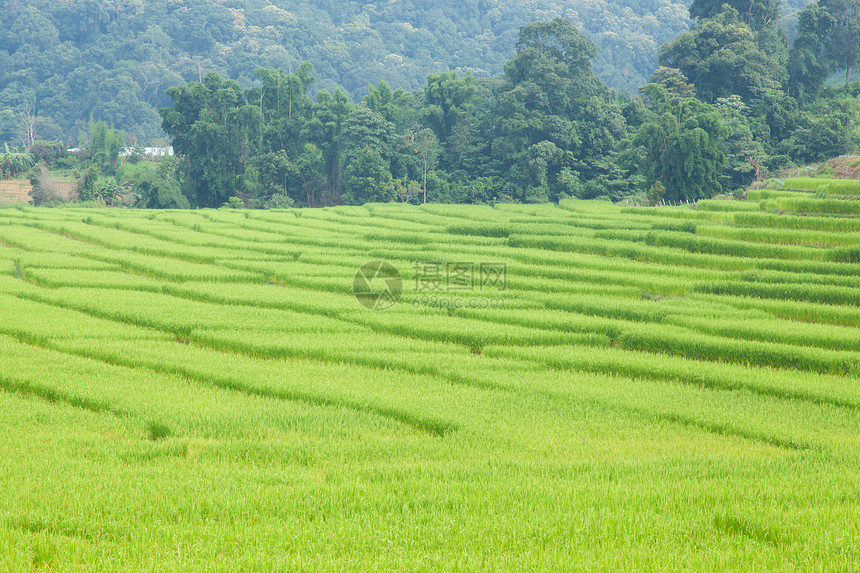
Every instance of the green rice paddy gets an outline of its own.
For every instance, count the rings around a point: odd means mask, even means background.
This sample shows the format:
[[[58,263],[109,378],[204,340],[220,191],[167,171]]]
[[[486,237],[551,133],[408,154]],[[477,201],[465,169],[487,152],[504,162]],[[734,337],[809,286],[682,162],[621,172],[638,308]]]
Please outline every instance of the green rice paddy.
[[[365,571],[649,570],[853,571],[860,565],[860,231],[855,197],[809,194],[805,180],[777,192],[761,192],[749,201],[701,201],[697,207],[623,208],[605,203],[563,201],[560,205],[426,206],[379,205],[284,211],[162,211],[0,208],[0,571]],[[371,261],[387,261],[399,271],[400,283],[372,278],[371,311],[355,295],[357,271]]]

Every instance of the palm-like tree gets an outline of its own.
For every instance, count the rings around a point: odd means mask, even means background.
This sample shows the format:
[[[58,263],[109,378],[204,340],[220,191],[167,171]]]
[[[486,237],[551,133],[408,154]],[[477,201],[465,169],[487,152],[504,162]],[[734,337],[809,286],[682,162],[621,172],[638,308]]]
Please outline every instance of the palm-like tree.
[[[28,170],[35,165],[35,161],[32,155],[28,153],[22,148],[9,148],[8,144],[4,144],[5,152],[0,154],[0,171],[5,179],[9,179],[14,175]]]

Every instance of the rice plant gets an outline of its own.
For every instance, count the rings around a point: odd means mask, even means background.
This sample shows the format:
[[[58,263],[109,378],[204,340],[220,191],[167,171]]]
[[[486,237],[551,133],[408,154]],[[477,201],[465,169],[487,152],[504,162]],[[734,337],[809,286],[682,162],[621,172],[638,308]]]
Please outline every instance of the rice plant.
[[[784,188],[758,191],[751,201],[710,200],[676,207],[640,208],[569,199],[557,205],[393,205],[269,211],[159,211],[22,208],[0,210],[0,489],[0,570],[245,570],[466,570],[855,569],[860,559],[860,530],[855,526],[860,434],[860,244],[849,184],[829,183],[823,199],[789,179]],[[367,310],[354,296],[356,270],[377,259],[397,268],[402,298],[387,310]],[[446,283],[445,265],[501,264],[505,281]]]

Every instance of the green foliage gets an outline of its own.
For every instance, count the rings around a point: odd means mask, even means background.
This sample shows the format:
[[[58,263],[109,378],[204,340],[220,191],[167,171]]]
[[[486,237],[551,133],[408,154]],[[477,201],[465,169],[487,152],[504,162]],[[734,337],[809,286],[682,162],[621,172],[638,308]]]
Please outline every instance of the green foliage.
[[[244,209],[245,207],[244,201],[240,197],[229,197],[228,201],[223,204],[222,207],[232,209]]]
[[[648,205],[653,206],[660,205],[665,196],[665,188],[661,182],[658,180],[653,183],[649,189],[646,197]]]
[[[31,192],[31,196],[35,205],[50,204],[59,199],[59,191],[54,180],[46,166],[41,162],[30,171],[30,181],[33,188]]]
[[[428,73],[449,69],[472,71],[477,78],[500,73],[516,42],[518,27],[540,18],[563,15],[574,20],[601,49],[595,65],[599,75],[615,87],[632,93],[650,75],[657,47],[688,27],[684,3],[674,0],[643,4],[622,0],[600,4],[579,0],[572,3],[555,0],[539,5],[523,1],[482,5],[474,2],[395,3],[375,0],[357,6],[326,2],[236,0],[227,6],[217,0],[196,0],[186,6],[167,0],[124,0],[102,5],[90,0],[61,4],[44,0],[15,0],[4,3],[0,43],[0,116],[9,108],[10,117],[0,117],[0,143],[21,141],[15,134],[19,123],[13,102],[26,89],[35,96],[34,114],[36,139],[63,139],[77,146],[84,143],[75,139],[91,120],[102,121],[127,133],[134,133],[141,144],[154,145],[163,135],[156,109],[170,104],[166,89],[184,82],[200,82],[207,71],[216,71],[248,88],[254,85],[256,68],[298,70],[302,62],[312,61],[319,73],[320,87],[332,92],[340,85],[357,102],[368,93],[368,85],[385,81],[391,89],[420,90]]]
[[[820,5],[825,8],[836,24],[828,35],[824,37],[825,52],[832,63],[831,67],[845,71],[845,81],[846,87],[850,82],[850,71],[860,63],[860,0],[820,0]]]
[[[150,209],[186,209],[190,207],[189,201],[182,193],[177,181],[160,173],[143,172],[134,179],[132,189],[136,196],[135,206]]]
[[[260,202],[265,202],[275,196],[282,196],[287,198],[290,188],[289,183],[296,178],[298,167],[290,159],[284,150],[257,155],[251,159],[245,175],[253,181],[246,184]],[[255,184],[259,185],[256,189],[252,188]]]
[[[278,194],[274,194],[267,199],[263,204],[262,207],[266,209],[284,209],[291,208],[295,203],[295,201],[285,195]]]
[[[812,103],[799,112],[795,120],[796,126],[790,137],[785,143],[785,147],[792,158],[802,162],[817,162],[849,153],[856,149],[860,139],[856,127],[860,118],[860,109],[854,96],[844,92],[837,92],[830,98]]]
[[[684,99],[695,97],[695,89],[683,72],[676,68],[670,68],[663,66],[659,66],[650,77],[650,84],[654,84],[662,86],[666,91],[670,97],[673,104],[677,104]]]
[[[797,36],[792,46],[788,63],[789,87],[792,94],[802,99],[818,96],[827,77],[831,65],[828,59],[829,54],[827,48],[836,27],[836,20],[826,7],[816,2],[810,2],[799,13]]]
[[[85,202],[97,200],[100,181],[101,171],[97,165],[93,165],[78,174],[78,178],[76,192],[80,200]]]
[[[634,145],[639,146],[645,154],[640,169],[644,170],[648,186],[659,181],[665,188],[665,199],[672,202],[687,201],[709,198],[722,191],[718,175],[725,161],[725,154],[720,148],[720,143],[726,135],[726,130],[716,109],[696,99],[687,99],[682,101],[669,112],[654,117],[640,128],[633,140]]]
[[[37,140],[30,147],[29,152],[37,163],[42,162],[49,168],[55,166],[66,154],[67,147],[63,141],[47,141]]]
[[[238,84],[233,81],[222,79],[217,73],[208,73],[203,83],[188,84],[178,87],[170,88],[167,93],[174,101],[173,108],[162,108],[163,127],[173,138],[173,145],[177,153],[185,157],[186,195],[193,198],[195,204],[202,206],[220,206],[242,188],[241,182],[244,174],[245,162],[253,138],[257,137],[264,118],[260,108],[248,103]],[[292,114],[292,100],[288,98],[282,105],[288,114]],[[280,105],[277,94],[270,97],[270,104]]]
[[[755,179],[761,163],[765,161],[766,155],[760,138],[757,139],[753,132],[755,127],[750,119],[751,111],[741,100],[739,96],[735,95],[726,98],[718,98],[714,105],[722,117],[722,124],[726,131],[720,142],[720,147],[726,158],[726,164],[721,173],[721,186],[726,190],[742,189],[750,185]]]
[[[767,31],[757,32],[739,18],[738,11],[727,4],[725,9],[713,16],[700,21],[696,28],[660,48],[660,65],[679,69],[686,77],[691,78],[699,97],[710,104],[717,98],[736,94],[748,101],[757,97],[760,91],[771,89],[779,90],[786,81],[784,63],[784,44],[777,43],[770,51],[760,44],[760,39]]]
[[[761,30],[773,25],[778,21],[780,14],[780,0],[734,0],[727,2],[723,0],[693,0],[689,8],[690,16],[699,20],[711,18],[723,11],[723,6],[728,5],[735,9],[740,15],[745,24],[756,30]]]
[[[344,187],[343,199],[346,204],[356,204],[384,202],[393,201],[396,197],[391,174],[380,152],[369,145],[354,152],[346,166],[344,176],[345,180]]]
[[[368,94],[364,97],[363,102],[370,110],[379,114],[387,121],[394,125],[396,129],[402,130],[410,126],[414,123],[416,113],[413,107],[414,95],[399,88],[393,92],[386,82],[381,81],[376,88],[372,85],[368,86]]]
[[[438,73],[429,75],[424,89],[423,110],[424,118],[440,140],[446,141],[453,131],[459,121],[468,114],[477,94],[471,73],[461,77],[455,72]]]
[[[791,162],[818,161],[857,148],[856,89],[829,90],[822,87],[829,72],[856,67],[857,0],[821,0],[801,10],[797,1],[782,10],[797,20],[797,37],[790,43],[779,23],[780,5],[774,0],[737,1],[695,0],[688,11],[696,25],[689,31],[685,12],[679,4],[577,3],[572,7],[459,3],[451,8],[370,2],[361,9],[325,2],[309,6],[286,0],[267,6],[244,0],[226,6],[206,0],[179,9],[163,1],[117,3],[111,7],[56,6],[40,0],[12,3],[0,16],[0,138],[27,142],[34,157],[97,175],[82,179],[82,197],[111,204],[217,207],[238,196],[249,207],[323,206],[369,201],[552,202],[578,197],[617,201],[646,196],[653,183],[665,184],[667,201],[696,200],[725,190],[743,196],[743,187]],[[122,148],[157,139],[159,118],[179,157],[157,177],[140,179],[128,167],[142,156],[123,157]],[[64,154],[61,143],[35,142],[36,137],[76,139],[87,150],[79,157]],[[600,78],[631,93],[650,73],[651,83],[640,87],[641,99],[610,90]],[[655,36],[663,43],[658,69],[641,53],[653,53]],[[526,15],[539,12],[550,20],[534,22]],[[715,108],[692,104],[695,95]]]
[[[110,113],[92,115],[82,171],[97,167],[96,178],[82,178],[81,193],[84,200],[123,204],[217,207],[238,196],[249,207],[319,206],[370,201],[430,201],[547,203],[572,198],[624,199],[643,196],[659,180],[669,202],[692,201],[726,190],[743,195],[743,187],[792,161],[814,161],[855,149],[858,108],[851,89],[822,91],[816,70],[832,70],[838,45],[844,48],[851,29],[851,4],[826,4],[800,11],[797,37],[789,60],[786,39],[775,23],[779,8],[774,2],[727,4],[698,0],[690,7],[697,26],[664,46],[660,66],[640,90],[642,98],[628,99],[610,90],[593,71],[603,65],[598,40],[579,30],[575,21],[559,17],[522,26],[502,74],[494,77],[470,68],[427,75],[422,89],[407,93],[390,76],[361,84],[362,103],[352,104],[344,91],[329,91],[331,66],[316,58],[317,72],[309,62],[253,70],[245,60],[218,74],[204,54],[254,32],[255,25],[239,18],[254,11],[240,2],[190,27],[147,28],[144,36],[156,53],[180,28],[185,35],[174,47],[198,54],[188,78],[198,80],[170,88],[152,79],[166,73],[153,58],[144,75],[127,74],[94,76],[101,89],[116,92],[117,98],[104,98]],[[120,150],[141,138],[118,130],[134,119],[114,120],[138,82],[139,91],[171,105],[158,111],[179,157],[159,177],[138,179],[127,166],[141,157],[122,159]],[[0,93],[0,102],[17,100],[28,104],[21,117],[35,127],[42,109],[33,89],[21,85],[13,95]],[[68,41],[61,26],[56,39],[49,26],[44,37],[33,36],[22,27],[0,42],[35,42],[45,49],[58,48]],[[263,12],[285,30],[306,16],[273,6]],[[135,29],[135,18],[156,15],[160,5],[125,15],[129,33]],[[25,15],[10,9],[9,19],[40,23],[41,7]],[[41,144],[39,157],[59,161],[60,144]],[[356,33],[372,52],[375,46],[366,26]],[[223,50],[220,66],[236,54]],[[401,13],[403,7],[390,7],[389,17]],[[226,22],[239,23],[227,34]],[[341,48],[329,44],[330,56]],[[367,78],[363,68],[353,78]]]
[[[103,121],[90,123],[89,129],[90,141],[88,150],[91,156],[92,161],[99,167],[102,172],[114,175],[119,163],[119,156],[125,145],[125,134],[121,131],[115,130],[109,127],[107,123]]]
[[[182,192],[198,206],[220,205],[230,194],[240,194],[257,206],[278,195],[309,205],[414,200],[414,182],[421,184],[421,201],[506,199],[540,203],[568,196],[590,197],[622,193],[627,184],[612,162],[615,142],[627,131],[617,101],[590,69],[595,46],[564,19],[524,26],[516,54],[497,86],[452,72],[429,76],[421,103],[404,91],[392,91],[385,82],[371,88],[361,105],[350,105],[342,92],[319,91],[315,102],[308,95],[314,80],[309,64],[294,74],[260,68],[255,74],[263,86],[241,92],[237,85],[210,73],[204,82],[169,89],[175,106],[160,110],[177,152],[185,161]],[[534,96],[550,102],[549,107],[535,104]],[[473,179],[483,180],[477,187],[470,184]]]
[[[614,175],[610,159],[616,142],[625,132],[624,119],[606,87],[592,74],[590,61],[594,54],[594,44],[580,34],[571,23],[561,19],[523,26],[517,52],[505,68],[504,81],[498,91],[496,107],[486,118],[485,128],[489,138],[489,148],[494,161],[486,175],[505,173],[511,190],[505,193],[516,200],[542,202],[578,192],[577,178],[588,181],[593,185],[581,191],[582,196],[592,197],[605,193],[607,183]]]
[[[35,164],[35,159],[26,149],[16,148],[10,148],[8,144],[4,144],[4,152],[0,153],[0,176],[7,179],[30,170]]]

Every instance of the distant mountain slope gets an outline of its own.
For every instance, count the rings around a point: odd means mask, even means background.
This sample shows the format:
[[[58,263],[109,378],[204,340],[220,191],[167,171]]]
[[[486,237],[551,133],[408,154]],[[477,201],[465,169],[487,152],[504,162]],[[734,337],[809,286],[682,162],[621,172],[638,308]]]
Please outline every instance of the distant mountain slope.
[[[386,80],[392,87],[421,88],[428,73],[454,69],[481,75],[496,75],[511,55],[521,24],[561,16],[578,24],[600,49],[594,69],[610,86],[633,93],[653,71],[659,46],[690,27],[685,2],[675,0],[379,0],[365,1],[310,0],[5,0],[0,8],[0,141],[15,142],[22,115],[33,114],[39,138],[64,137],[72,142],[91,119],[103,119],[147,142],[161,135],[156,107],[167,104],[163,93],[168,86],[196,79],[213,68],[247,85],[257,66],[295,70],[303,60],[314,63],[318,89],[342,86],[357,99],[365,93],[368,84]]]

